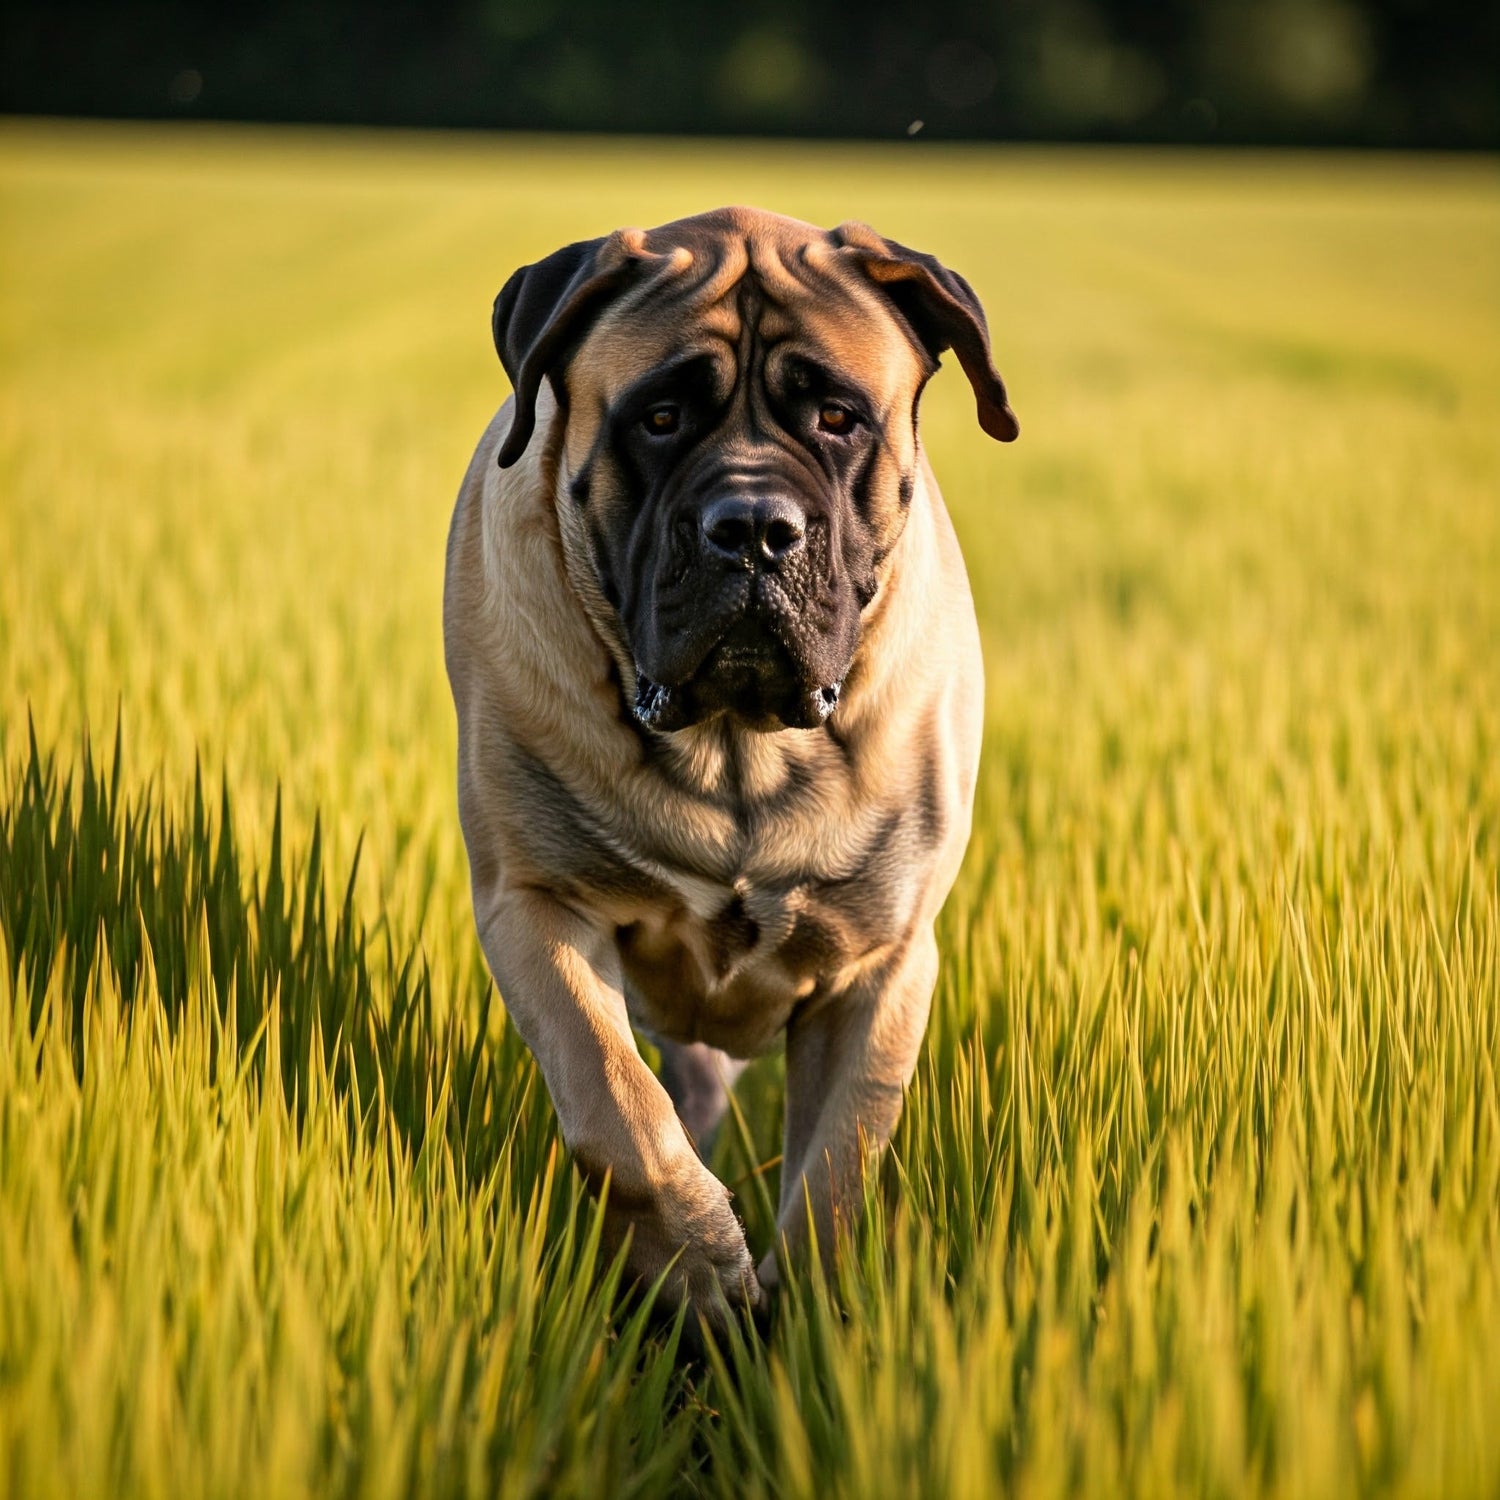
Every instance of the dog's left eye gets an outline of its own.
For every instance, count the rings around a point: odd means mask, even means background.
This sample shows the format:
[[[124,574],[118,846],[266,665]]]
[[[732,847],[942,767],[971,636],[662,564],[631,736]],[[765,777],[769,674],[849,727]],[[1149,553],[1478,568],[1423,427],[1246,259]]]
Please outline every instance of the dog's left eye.
[[[821,431],[837,435],[845,435],[852,431],[857,424],[856,414],[847,407],[835,402],[825,402],[819,407],[818,424]]]
[[[681,414],[680,408],[672,404],[662,404],[652,408],[646,413],[643,424],[649,433],[656,436],[665,436],[673,434],[679,427]]]

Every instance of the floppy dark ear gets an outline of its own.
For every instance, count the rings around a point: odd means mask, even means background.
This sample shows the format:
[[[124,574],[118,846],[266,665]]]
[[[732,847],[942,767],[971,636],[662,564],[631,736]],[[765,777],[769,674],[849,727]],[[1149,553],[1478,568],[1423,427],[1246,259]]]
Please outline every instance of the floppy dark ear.
[[[994,366],[986,318],[975,292],[963,277],[943,266],[937,259],[883,238],[864,224],[849,221],[833,231],[833,237],[884,292],[934,359],[951,347],[975,394],[980,427],[990,436],[1005,443],[1019,435],[1019,423],[1010,406],[1002,378]]]
[[[536,263],[515,271],[493,303],[493,334],[497,352],[515,391],[515,406],[511,425],[499,453],[499,467],[509,467],[523,454],[534,429],[536,400],[541,380],[558,367],[607,301],[625,284],[646,254],[640,230],[621,230],[603,238],[571,244]]]

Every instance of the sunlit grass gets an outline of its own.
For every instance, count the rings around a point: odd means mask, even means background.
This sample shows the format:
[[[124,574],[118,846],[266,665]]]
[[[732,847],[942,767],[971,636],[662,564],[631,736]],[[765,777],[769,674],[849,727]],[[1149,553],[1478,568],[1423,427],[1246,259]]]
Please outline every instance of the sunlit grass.
[[[0,1488],[18,1494],[442,1493],[937,1494],[1495,1494],[1500,1480],[1500,662],[1500,197],[1489,162],[673,145],[9,126],[0,132]],[[915,1089],[860,1238],[834,1280],[792,1285],[769,1344],[736,1343],[684,1374],[671,1332],[621,1312],[535,1068],[491,1001],[468,910],[438,618],[444,533],[458,475],[505,386],[488,339],[488,304],[510,268],[569,239],[740,199],[831,223],[856,216],[961,268],[985,298],[1024,434],[1013,450],[986,444],[956,371],[930,387],[924,427],[974,578],[989,673],[986,756],[970,860],[941,922],[945,968]],[[781,1082],[775,1058],[745,1076],[742,1123],[716,1149],[757,1249],[768,1243]]]

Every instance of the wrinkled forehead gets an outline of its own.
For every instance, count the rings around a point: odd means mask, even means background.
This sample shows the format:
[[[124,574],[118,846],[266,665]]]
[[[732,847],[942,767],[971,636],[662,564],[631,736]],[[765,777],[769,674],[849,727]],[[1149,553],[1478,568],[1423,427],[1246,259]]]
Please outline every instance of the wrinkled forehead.
[[[651,261],[641,278],[606,308],[570,363],[569,390],[575,404],[592,400],[601,412],[618,395],[666,364],[703,353],[722,364],[727,385],[752,344],[775,361],[790,355],[810,360],[867,394],[881,409],[909,402],[926,373],[926,363],[886,300],[858,269],[841,261],[837,249],[821,237],[809,240],[753,231],[694,236]]]

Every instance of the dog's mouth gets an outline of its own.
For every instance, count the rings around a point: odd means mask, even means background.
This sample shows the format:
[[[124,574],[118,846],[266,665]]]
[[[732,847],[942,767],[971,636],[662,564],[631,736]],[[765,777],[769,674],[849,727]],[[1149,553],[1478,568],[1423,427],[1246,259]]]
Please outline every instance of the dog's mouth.
[[[633,711],[638,721],[652,731],[666,733],[686,728],[710,716],[696,701],[692,683],[672,688],[639,675]],[[837,707],[842,691],[842,681],[809,691],[771,711],[745,711],[732,708],[752,728],[772,731],[784,728],[815,728],[827,721]]]
[[[771,733],[784,728],[811,729],[825,723],[838,706],[844,678],[828,683],[809,682],[783,643],[752,621],[740,620],[707,653],[689,679],[677,684],[658,683],[637,664],[634,715],[643,726],[658,733],[675,732],[721,713],[731,714],[751,728]]]

